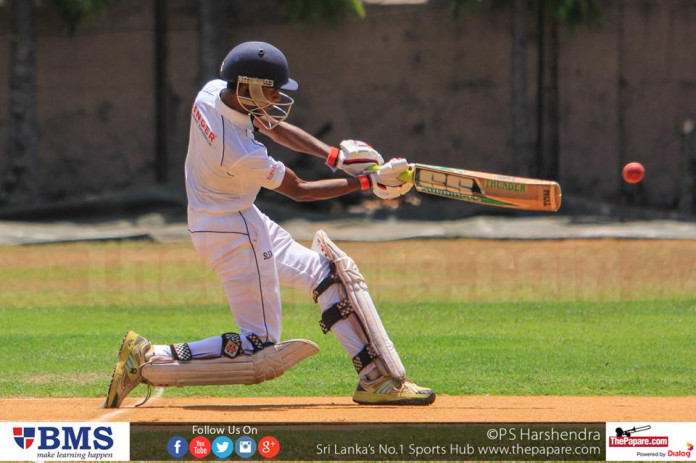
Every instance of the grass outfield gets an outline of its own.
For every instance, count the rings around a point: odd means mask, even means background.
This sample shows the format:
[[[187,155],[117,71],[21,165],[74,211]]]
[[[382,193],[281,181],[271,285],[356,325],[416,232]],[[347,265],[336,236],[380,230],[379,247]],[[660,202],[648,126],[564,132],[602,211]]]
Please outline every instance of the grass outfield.
[[[355,258],[366,277],[387,328],[412,378],[444,394],[541,395],[620,395],[665,396],[693,395],[696,384],[694,338],[696,331],[696,241],[615,241],[501,242],[470,240],[430,240],[381,243],[341,243],[342,247]],[[99,396],[104,395],[122,334],[132,328],[157,343],[189,341],[236,330],[216,277],[198,259],[189,243],[160,245],[141,241],[0,248],[0,397],[58,397]],[[230,396],[275,396],[350,395],[357,381],[349,360],[331,334],[323,337],[318,326],[318,310],[309,297],[289,288],[285,293],[283,339],[302,337],[318,342],[322,351],[279,379],[252,387],[239,386],[168,389],[167,396],[197,395]]]

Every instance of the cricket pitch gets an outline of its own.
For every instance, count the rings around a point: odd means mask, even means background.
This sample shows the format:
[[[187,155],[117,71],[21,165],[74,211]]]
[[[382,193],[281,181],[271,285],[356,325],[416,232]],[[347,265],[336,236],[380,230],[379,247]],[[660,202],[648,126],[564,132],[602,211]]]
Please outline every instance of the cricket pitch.
[[[170,398],[157,393],[143,407],[133,408],[138,398],[128,398],[121,409],[102,409],[103,398],[13,398],[0,400],[0,421],[12,421],[20,417],[26,421],[101,421],[155,422],[220,422],[291,423],[394,422],[425,423],[430,422],[488,422],[497,423],[532,422],[674,421],[696,422],[695,397],[574,397],[562,396],[524,397],[502,396],[439,396],[434,404],[428,407],[416,406],[367,406],[354,404],[349,397],[279,397],[257,398],[212,398],[206,397]]]

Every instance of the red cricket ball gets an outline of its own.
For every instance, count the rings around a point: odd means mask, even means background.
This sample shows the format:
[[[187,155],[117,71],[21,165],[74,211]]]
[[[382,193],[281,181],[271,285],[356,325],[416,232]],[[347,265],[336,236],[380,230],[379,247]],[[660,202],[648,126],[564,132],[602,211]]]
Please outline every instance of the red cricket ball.
[[[637,162],[630,162],[623,167],[622,175],[624,180],[628,183],[638,183],[643,179],[645,172],[643,165]]]

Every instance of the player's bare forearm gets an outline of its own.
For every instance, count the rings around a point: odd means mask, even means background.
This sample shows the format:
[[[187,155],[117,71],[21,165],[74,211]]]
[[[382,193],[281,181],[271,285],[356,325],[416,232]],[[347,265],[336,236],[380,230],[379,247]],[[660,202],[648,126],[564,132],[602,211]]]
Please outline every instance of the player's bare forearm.
[[[280,186],[274,190],[299,202],[323,200],[339,197],[362,189],[361,181],[357,178],[341,178],[312,181],[305,181],[298,177],[291,169],[287,168],[285,176]]]
[[[286,122],[281,122],[271,130],[259,124],[257,126],[262,133],[270,138],[275,142],[295,151],[311,155],[319,158],[325,161],[329,154],[330,146],[298,127]]]

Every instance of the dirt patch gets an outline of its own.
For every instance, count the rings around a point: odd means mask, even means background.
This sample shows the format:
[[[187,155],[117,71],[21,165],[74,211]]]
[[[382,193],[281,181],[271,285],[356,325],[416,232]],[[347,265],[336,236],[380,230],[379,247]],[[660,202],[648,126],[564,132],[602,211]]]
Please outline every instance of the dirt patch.
[[[117,421],[140,422],[247,422],[263,423],[294,422],[550,422],[661,421],[696,422],[696,397],[572,397],[554,396],[532,397],[454,396],[440,396],[433,405],[426,407],[376,407],[356,405],[347,397],[207,398],[176,398],[154,397],[143,407],[133,409],[136,399],[127,399],[123,409],[102,409],[103,399],[93,398],[43,399],[21,398],[0,400],[0,421]]]

